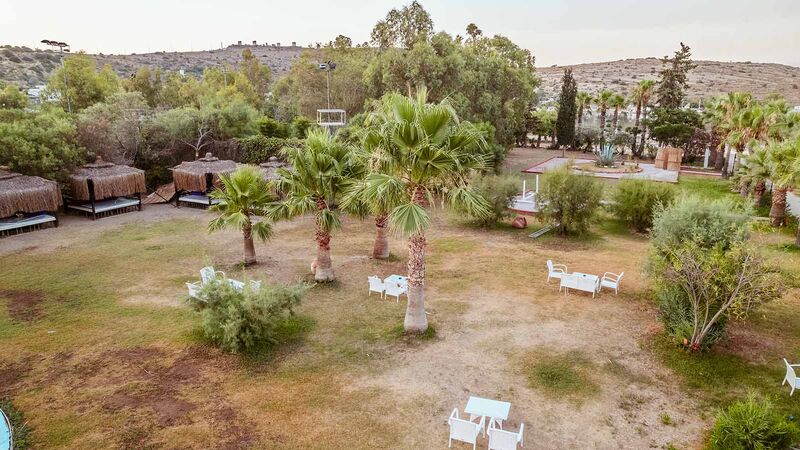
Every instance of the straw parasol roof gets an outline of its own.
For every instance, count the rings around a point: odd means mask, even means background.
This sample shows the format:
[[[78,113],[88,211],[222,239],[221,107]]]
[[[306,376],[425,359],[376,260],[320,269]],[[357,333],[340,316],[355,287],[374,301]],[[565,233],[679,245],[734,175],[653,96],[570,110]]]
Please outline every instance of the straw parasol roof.
[[[176,190],[192,192],[203,192],[207,191],[206,174],[212,174],[212,182],[214,186],[219,186],[219,175],[233,172],[237,169],[237,165],[234,161],[228,160],[221,160],[210,153],[206,153],[205,157],[199,159],[194,161],[183,162],[173,169],[173,178]]]
[[[34,213],[45,211],[56,211],[62,203],[61,192],[56,182],[33,176],[25,176],[5,170],[0,168],[0,218],[11,216],[18,212]]]
[[[75,170],[70,176],[72,194],[75,199],[82,201],[90,200],[88,180],[92,180],[94,189],[95,200],[101,200],[107,198],[126,196],[136,194],[146,193],[145,174],[143,170],[123,165],[116,165],[109,162],[105,162],[98,156],[95,163],[87,164]]]
[[[280,161],[274,156],[269,158],[268,162],[259,164],[259,166],[263,172],[266,180],[276,180],[280,177],[277,174],[277,169],[283,167],[288,169],[292,168],[288,163]]]

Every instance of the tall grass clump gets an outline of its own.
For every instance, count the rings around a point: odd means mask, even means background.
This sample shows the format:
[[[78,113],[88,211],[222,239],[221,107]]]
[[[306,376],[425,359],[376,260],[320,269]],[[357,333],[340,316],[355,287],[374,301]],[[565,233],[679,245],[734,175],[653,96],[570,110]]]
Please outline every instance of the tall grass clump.
[[[787,421],[776,412],[771,402],[767,399],[758,399],[751,393],[745,400],[738,401],[718,413],[715,424],[710,436],[709,449],[714,450],[780,450],[787,449],[800,438],[800,434],[796,425]]]
[[[652,227],[657,205],[669,206],[675,197],[675,191],[673,187],[667,184],[637,179],[622,179],[613,193],[611,211],[615,216],[637,232],[645,232]]]

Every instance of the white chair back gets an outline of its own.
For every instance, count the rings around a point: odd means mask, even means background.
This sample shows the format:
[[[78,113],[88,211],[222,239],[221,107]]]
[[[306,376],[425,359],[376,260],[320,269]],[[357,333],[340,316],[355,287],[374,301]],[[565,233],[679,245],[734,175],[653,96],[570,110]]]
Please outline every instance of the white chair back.
[[[616,282],[618,286],[620,282],[624,275],[624,272],[621,272],[618,277]]]
[[[213,267],[209,266],[208,266],[201,269],[200,270],[201,279],[203,284],[209,283],[209,282],[213,281],[216,277],[215,271]]]
[[[790,364],[786,358],[782,359],[784,360],[786,367],[786,378],[790,380],[790,381],[798,379],[797,378],[794,368],[790,365]]]
[[[389,281],[384,284],[385,288],[386,295],[397,296],[404,294],[405,290],[397,283]]]
[[[488,431],[489,440],[488,449],[491,450],[517,450],[517,445],[522,442],[522,436],[524,425],[521,425],[519,432],[506,431],[491,427]]]
[[[547,267],[549,272],[553,272],[553,264],[552,260],[547,260]]]
[[[475,444],[477,440],[477,437],[481,429],[481,424],[458,418],[458,411],[456,407],[452,413],[448,421],[450,428],[450,439],[458,440],[463,442]]]
[[[368,279],[369,285],[369,289],[370,291],[379,292],[383,292],[384,288],[384,284],[383,282],[379,277],[375,276],[369,276]]]

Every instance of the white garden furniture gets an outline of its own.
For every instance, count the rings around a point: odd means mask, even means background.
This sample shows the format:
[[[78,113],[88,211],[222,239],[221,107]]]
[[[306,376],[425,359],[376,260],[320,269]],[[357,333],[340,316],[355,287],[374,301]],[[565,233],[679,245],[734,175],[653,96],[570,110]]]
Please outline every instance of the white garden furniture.
[[[520,424],[520,428],[518,432],[505,431],[499,428],[495,428],[493,423],[490,423],[488,431],[489,440],[488,449],[491,450],[517,450],[517,443],[520,446],[524,446],[524,424]]]
[[[470,421],[479,416],[488,418],[490,426],[497,422],[499,428],[502,429],[502,422],[507,419],[511,408],[511,404],[507,402],[483,398],[471,395],[463,412],[470,414]]]
[[[450,430],[448,448],[452,447],[452,441],[455,440],[473,444],[473,449],[476,450],[477,438],[482,431],[485,433],[485,418],[481,417],[479,421],[475,422],[471,420],[466,420],[459,417],[458,409],[456,407],[449,416],[448,423]]]
[[[620,283],[623,276],[624,272],[617,274],[610,272],[605,272],[602,277],[600,281],[600,290],[604,287],[616,290],[614,291],[617,296]]]
[[[407,295],[407,286],[401,286],[399,283],[391,282],[384,282],[385,290],[385,297],[394,296],[396,297],[396,303],[399,303],[399,297],[402,295]]]
[[[385,289],[384,282],[380,278],[376,276],[369,276],[368,279],[369,288],[368,289],[368,297],[373,292],[379,293],[383,299]]]
[[[552,277],[553,278],[559,279],[568,272],[567,266],[562,264],[554,264],[551,260],[547,260],[548,276],[548,283]]]
[[[800,367],[800,364],[790,364],[786,358],[782,359],[784,360],[786,367],[786,374],[784,379],[782,385],[784,385],[788,382],[791,389],[790,396],[793,395],[794,390],[800,387],[800,380],[797,376],[795,370],[796,367]]]
[[[568,294],[570,288],[586,292],[591,292],[593,298],[598,290],[600,280],[596,275],[586,274],[578,272],[575,272],[570,274],[562,274],[560,282],[559,291],[563,288],[565,288],[565,295]]]
[[[245,290],[245,284],[244,282],[228,278],[223,271],[216,271],[212,266],[208,266],[201,269],[200,272],[201,280],[197,282],[187,282],[186,284],[190,297],[199,298],[199,293],[202,287],[207,284],[216,281],[228,282],[231,286],[240,291]],[[252,280],[249,281],[249,285],[252,290],[259,290],[261,286],[261,282]]]
[[[408,278],[404,276],[394,274],[384,279],[384,283],[392,282],[397,284],[401,287],[403,288],[407,288],[408,282]]]

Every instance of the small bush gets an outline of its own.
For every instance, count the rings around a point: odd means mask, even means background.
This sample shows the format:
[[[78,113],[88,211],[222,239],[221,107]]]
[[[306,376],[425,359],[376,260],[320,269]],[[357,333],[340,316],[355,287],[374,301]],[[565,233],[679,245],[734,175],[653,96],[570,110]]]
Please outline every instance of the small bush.
[[[613,195],[613,203],[611,210],[618,219],[624,222],[637,231],[643,232],[649,229],[652,225],[656,208],[659,204],[667,206],[671,203],[675,195],[674,189],[670,186],[663,183],[632,179],[626,179],[620,181]]]
[[[747,225],[749,213],[740,204],[724,199],[709,201],[699,197],[685,196],[669,205],[658,206],[655,211],[652,238],[653,247],[662,252],[676,248],[686,241],[691,241],[703,248],[711,248],[719,244],[724,250],[737,243],[745,242],[749,236]]]
[[[263,286],[258,290],[252,290],[248,288],[243,291],[236,290],[228,283],[214,282],[204,286],[200,294],[201,300],[190,297],[190,303],[201,313],[203,333],[206,337],[226,351],[236,353],[251,350],[261,344],[275,344],[277,331],[281,324],[288,316],[293,314],[293,308],[298,305],[302,297],[308,288],[306,285],[288,286]]]
[[[263,116],[256,121],[256,128],[259,134],[268,138],[289,138],[289,128],[287,125],[267,116]]]
[[[800,438],[796,425],[788,422],[775,411],[771,402],[767,399],[760,400],[751,393],[746,400],[736,402],[724,410],[718,413],[715,424],[710,437],[709,448],[713,450],[746,450],[757,449],[769,450],[787,449]]]
[[[511,176],[483,175],[485,176],[477,176],[472,179],[470,185],[484,198],[489,202],[491,213],[488,217],[474,218],[472,220],[482,226],[490,226],[512,215],[508,208],[512,200],[518,193],[518,178]]]
[[[278,156],[281,149],[285,147],[300,146],[302,141],[296,139],[270,138],[260,135],[243,138],[237,140],[241,147],[239,158],[241,162],[251,164],[259,164],[265,162],[272,156]]]
[[[292,137],[299,139],[305,139],[307,132],[311,127],[315,125],[313,121],[307,117],[303,116],[297,116],[292,120],[291,127],[291,133]]]
[[[542,216],[544,220],[557,223],[561,235],[585,233],[599,206],[602,195],[602,185],[591,176],[572,173],[566,168],[545,174],[542,191],[541,189],[538,200],[543,204]]]

